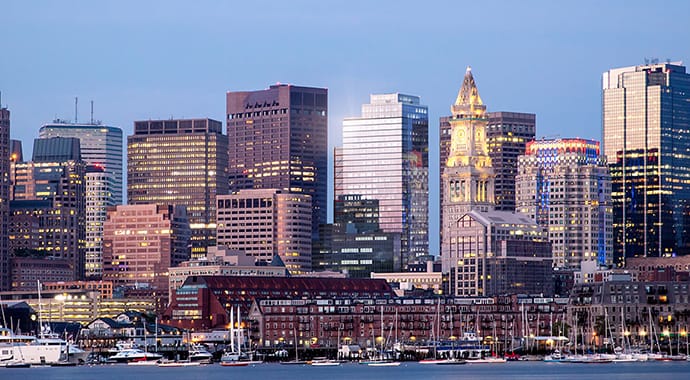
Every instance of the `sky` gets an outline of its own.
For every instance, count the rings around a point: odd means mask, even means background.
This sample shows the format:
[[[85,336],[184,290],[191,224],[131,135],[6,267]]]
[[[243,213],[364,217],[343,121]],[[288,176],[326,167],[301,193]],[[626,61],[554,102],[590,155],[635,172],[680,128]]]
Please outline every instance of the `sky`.
[[[43,1],[3,0],[0,10],[0,87],[2,104],[11,110],[11,138],[22,140],[26,156],[41,125],[57,118],[74,120],[74,98],[79,97],[78,122],[90,120],[89,102],[94,100],[94,119],[122,128],[130,136],[134,120],[204,117],[225,121],[225,92],[263,89],[276,82],[329,88],[329,147],[341,145],[342,118],[360,115],[360,107],[372,93],[400,92],[419,96],[429,108],[430,164],[430,253],[437,254],[439,221],[438,148],[438,118],[449,114],[467,66],[471,66],[481,96],[489,111],[531,112],[537,114],[537,137],[579,137],[601,140],[601,74],[610,68],[643,64],[646,58],[690,62],[690,1],[488,1],[360,1],[356,0],[224,1]]]

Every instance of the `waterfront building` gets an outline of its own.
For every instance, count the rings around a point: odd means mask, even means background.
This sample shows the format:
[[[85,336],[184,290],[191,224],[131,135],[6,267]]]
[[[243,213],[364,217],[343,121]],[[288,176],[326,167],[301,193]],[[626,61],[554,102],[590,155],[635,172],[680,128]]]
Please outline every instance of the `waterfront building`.
[[[287,269],[294,275],[311,271],[312,240],[311,236],[312,218],[311,196],[299,193],[294,193],[273,189],[240,190],[236,194],[217,196],[217,229],[218,245],[241,251],[258,261],[271,262],[276,254],[284,262]]]
[[[495,197],[495,209],[501,211],[515,211],[515,179],[518,167],[518,157],[524,154],[527,142],[534,140],[536,132],[536,115],[531,113],[509,112],[487,112],[486,138],[489,155],[495,175],[494,191]],[[453,116],[445,116],[440,118],[440,175],[442,176],[450,151],[451,135],[451,125],[450,120]]]
[[[115,287],[123,287],[156,291],[163,298],[167,298],[168,280],[168,269],[190,258],[189,247],[191,233],[184,206],[163,206],[151,204],[149,205],[119,205],[108,209],[107,218],[104,224],[103,251],[103,280],[112,281]]]
[[[10,193],[10,163],[11,159],[10,136],[10,111],[0,105],[0,291],[10,289],[10,251],[9,247]]]
[[[551,328],[563,324],[568,298],[562,298],[519,295],[488,297],[404,297],[392,299],[362,296],[336,297],[328,300],[308,298],[255,298],[248,316],[248,324],[252,327],[250,341],[260,350],[274,350],[280,347],[340,347],[346,345],[363,350],[372,345],[372,331],[376,333],[383,327],[389,340],[398,343],[396,349],[410,352],[436,344],[440,351],[449,350],[452,345],[461,345],[466,333],[474,333],[481,344],[495,352],[509,352],[520,346],[536,346],[537,338],[553,336]]]
[[[182,328],[206,329],[225,328],[230,321],[228,313],[231,307],[240,306],[243,315],[247,315],[254,299],[318,299],[326,305],[334,298],[358,297],[388,299],[394,297],[393,291],[384,280],[311,277],[212,276],[211,276],[190,276],[172,297],[171,302],[162,319],[166,322]],[[308,318],[308,313],[299,312]]]
[[[343,145],[337,152],[335,172],[337,179],[335,183],[335,198],[345,195],[360,195],[363,199],[377,200],[379,205],[378,223],[382,232],[400,234],[400,257],[395,259],[396,271],[402,270],[407,264],[429,255],[428,236],[428,108],[420,103],[420,97],[398,93],[370,95],[370,103],[362,105],[360,117],[346,118],[343,123]]]
[[[549,240],[552,244],[554,266],[561,267],[579,268],[582,261],[594,260],[603,265],[612,265],[612,237],[611,181],[605,157],[600,154],[599,142],[585,139],[559,139],[529,141],[525,154],[519,157],[518,174],[515,180],[517,211],[529,216],[541,226],[548,229]]]
[[[85,273],[85,278],[100,278],[102,274],[102,236],[107,207],[123,203],[123,134],[121,128],[92,123],[86,124],[72,123],[60,120],[44,125],[39,129],[39,138],[45,139],[55,137],[69,137],[79,139],[81,159],[87,166],[85,182],[86,188],[85,200],[86,204],[85,224],[86,228]]]
[[[607,282],[576,284],[571,293],[567,310],[567,323],[571,326],[577,326],[582,336],[588,340],[577,344],[601,346],[607,343],[620,347],[657,347],[655,351],[662,347],[662,351],[666,352],[670,349],[677,350],[678,337],[685,333],[690,319],[690,295],[688,282],[647,282],[611,281]],[[675,344],[668,344],[672,339]]]
[[[467,213],[460,218],[448,232],[449,245],[443,260],[444,273],[448,275],[448,294],[456,296],[492,296],[504,294],[531,294],[540,293],[550,297],[554,294],[551,245],[548,241],[548,234],[546,229],[538,225],[526,215],[502,211],[479,212],[475,210]]]
[[[687,217],[690,206],[690,145],[690,76],[683,65],[675,63],[655,63],[607,70],[602,76],[603,132],[604,151],[611,171],[612,183],[614,246],[614,264],[624,267],[627,257],[668,257],[690,254],[690,221]]]
[[[10,244],[15,250],[15,256],[30,256],[47,259],[68,260],[72,269],[72,276],[69,280],[81,280],[84,274],[85,240],[85,165],[80,159],[80,147],[78,138],[57,138],[35,139],[32,161],[26,162],[12,162],[10,174],[11,182],[12,212],[10,216]],[[27,248],[35,251],[19,254],[16,248]]]
[[[134,121],[134,134],[128,137],[127,167],[128,179],[127,189],[128,203],[133,205],[150,204],[185,206],[192,234],[191,247],[192,257],[204,257],[208,246],[215,246],[216,218],[215,201],[216,195],[227,194],[227,141],[222,132],[222,122],[206,118],[204,119],[181,119]]]
[[[245,189],[278,189],[311,196],[312,201],[312,241],[318,237],[318,225],[327,223],[328,118],[328,90],[324,88],[306,87],[283,84],[276,84],[264,90],[227,92],[226,98],[230,193]]]

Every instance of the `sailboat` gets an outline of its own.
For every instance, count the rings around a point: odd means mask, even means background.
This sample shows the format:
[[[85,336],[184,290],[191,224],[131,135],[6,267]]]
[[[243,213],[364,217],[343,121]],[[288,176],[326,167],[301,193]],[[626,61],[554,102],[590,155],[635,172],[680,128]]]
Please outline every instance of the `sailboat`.
[[[377,367],[391,367],[398,366],[402,363],[391,360],[384,358],[385,346],[385,340],[383,339],[384,333],[384,317],[383,312],[384,307],[382,304],[381,309],[380,319],[381,333],[381,346],[379,350],[378,358],[362,363],[368,366]],[[376,341],[374,338],[374,347],[376,347]]]
[[[234,328],[235,323],[234,319],[235,313],[235,308],[231,306],[230,317],[230,347],[226,349],[221,358],[220,366],[233,367],[240,367],[247,366],[251,364],[259,364],[263,361],[254,361],[247,353],[242,351],[243,335],[242,333],[240,307],[238,304],[236,311],[237,323],[237,329]]]

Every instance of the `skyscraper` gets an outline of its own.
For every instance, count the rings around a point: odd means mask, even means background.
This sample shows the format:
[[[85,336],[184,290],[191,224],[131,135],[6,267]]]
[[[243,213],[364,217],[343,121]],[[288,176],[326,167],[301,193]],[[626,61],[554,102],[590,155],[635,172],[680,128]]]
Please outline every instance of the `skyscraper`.
[[[624,265],[625,258],[645,256],[654,257],[690,254],[690,220],[687,216],[690,212],[690,163],[690,75],[680,63],[653,63],[637,66],[613,69],[603,73],[603,131],[604,151],[611,171],[614,218],[614,256],[616,265]]]
[[[548,229],[548,234],[552,247],[554,266],[579,270],[581,261],[594,260],[603,265],[610,265],[612,261],[612,219],[610,177],[605,159],[600,153],[599,142],[581,139],[534,140],[527,144],[526,154],[519,157],[518,172],[516,179],[517,211],[529,216],[541,226]]]
[[[363,199],[379,200],[379,227],[384,232],[399,233],[401,237],[401,256],[394,261],[400,266],[394,270],[402,270],[409,263],[429,254],[428,239],[428,108],[420,104],[420,97],[396,93],[371,95],[369,104],[362,105],[362,117],[346,118],[343,123],[343,146],[336,151],[336,198],[342,195],[361,195]]]
[[[529,113],[507,112],[487,112],[486,137],[489,155],[495,175],[495,209],[505,211],[515,211],[515,177],[517,173],[517,164],[518,156],[525,153],[526,143],[535,139],[536,129],[536,115]],[[451,132],[450,116],[440,117],[440,175],[442,176],[450,150]]]
[[[327,182],[328,158],[327,135],[327,89],[277,84],[265,90],[227,93],[227,126],[229,153],[229,171],[230,191],[235,192],[242,189],[279,189],[311,196],[313,209],[312,224],[312,239],[318,238],[318,224],[325,224],[327,220]]]
[[[58,120],[54,122],[43,125],[39,132],[39,138],[66,137],[78,138],[80,142],[81,158],[87,165],[86,182],[86,235],[85,278],[100,278],[102,274],[102,246],[103,224],[105,220],[107,207],[123,203],[123,134],[120,128],[95,124],[85,124],[69,123]]]
[[[7,108],[3,108],[0,103],[0,291],[9,290],[10,286],[10,258],[8,234],[9,222],[10,176],[10,112]]]
[[[228,190],[227,171],[227,141],[222,132],[222,122],[210,119],[173,119],[163,120],[134,121],[134,134],[128,137],[128,183],[127,187],[128,203],[134,205],[144,204],[173,205],[185,206],[192,234],[192,257],[197,259],[206,255],[206,247],[215,245],[216,218],[216,195],[227,194]]]

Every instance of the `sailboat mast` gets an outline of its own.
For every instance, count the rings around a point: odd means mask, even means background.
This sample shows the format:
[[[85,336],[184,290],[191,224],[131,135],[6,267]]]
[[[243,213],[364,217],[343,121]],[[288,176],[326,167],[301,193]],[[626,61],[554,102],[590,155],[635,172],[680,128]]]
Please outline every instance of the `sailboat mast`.
[[[234,352],[235,348],[234,335],[234,306],[231,306],[230,315],[230,342],[231,352]]]
[[[236,331],[237,335],[237,352],[241,354],[241,344],[242,346],[241,338],[241,320],[240,307],[238,304],[237,309],[237,323],[238,327]]]
[[[43,323],[42,319],[43,317],[42,307],[41,294],[41,287],[40,280],[37,280],[38,299],[39,311],[39,335],[42,340],[44,338]]]

